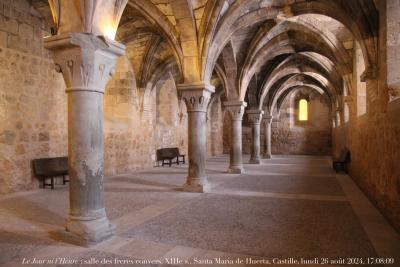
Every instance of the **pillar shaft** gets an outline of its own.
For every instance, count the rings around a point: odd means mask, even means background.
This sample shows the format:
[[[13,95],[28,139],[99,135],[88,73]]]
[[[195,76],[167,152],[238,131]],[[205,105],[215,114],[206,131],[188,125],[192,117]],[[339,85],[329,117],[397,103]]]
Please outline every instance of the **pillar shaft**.
[[[189,192],[208,192],[210,189],[205,169],[206,151],[206,124],[207,108],[211,95],[214,91],[214,89],[211,85],[207,85],[203,83],[194,83],[192,84],[184,84],[178,85],[178,89],[182,95],[187,107],[188,115],[188,147],[189,167],[187,180],[183,187],[183,190]]]
[[[243,173],[242,152],[242,120],[245,108],[248,105],[244,102],[240,101],[231,101],[229,102],[225,102],[224,104],[226,108],[230,115],[231,121],[231,131],[230,164],[228,170],[229,173]]]
[[[250,163],[253,164],[260,164],[260,125],[263,112],[264,111],[256,110],[250,110],[248,111],[247,111],[252,130],[252,141]]]
[[[263,118],[265,125],[265,150],[263,159],[264,158],[269,159],[272,157],[271,140],[272,136],[271,132],[272,116],[267,116]]]
[[[115,228],[109,221],[106,215],[103,198],[103,169],[104,163],[103,155],[104,151],[103,140],[103,96],[106,84],[115,66],[115,58],[124,53],[124,46],[116,42],[89,34],[75,33],[70,33],[65,35],[55,36],[45,40],[45,47],[54,51],[54,58],[58,71],[62,72],[66,84],[68,97],[68,148],[70,211],[66,226],[66,232],[62,232],[62,238],[67,241],[87,246],[99,242],[112,236]]]

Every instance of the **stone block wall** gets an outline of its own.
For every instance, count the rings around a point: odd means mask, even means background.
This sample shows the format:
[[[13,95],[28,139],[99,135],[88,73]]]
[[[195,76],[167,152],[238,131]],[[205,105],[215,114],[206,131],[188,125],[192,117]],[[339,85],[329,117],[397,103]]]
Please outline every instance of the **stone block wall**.
[[[176,87],[175,82],[171,77],[167,79],[159,82],[154,90],[156,93],[153,106],[155,111],[153,115],[155,120],[154,137],[154,150],[161,148],[172,147],[178,147],[181,153],[187,155],[188,145],[187,138],[188,140],[187,128],[188,124],[186,107],[184,102],[179,100]]]
[[[43,47],[42,42],[42,36],[50,34],[43,31],[44,27],[44,21],[33,12],[32,11],[28,1],[24,0],[2,0],[0,3],[0,46],[9,48],[28,53],[32,55],[41,56],[48,53]]]
[[[330,155],[332,147],[332,133],[329,101],[325,95],[322,95],[311,89],[303,89],[295,90],[289,94],[283,102],[280,111],[280,115],[279,119],[275,118],[272,124],[272,154],[283,155],[281,154],[296,155]],[[296,96],[300,93],[309,100],[308,108],[309,118],[308,122],[297,122],[297,108],[295,104]],[[243,134],[243,153],[247,154],[251,152],[251,147],[252,141],[250,125],[244,119]],[[264,143],[265,133],[265,128],[264,123],[261,123],[261,154],[264,153],[265,147]]]
[[[392,223],[400,231],[400,166],[398,162],[400,158],[400,123],[398,119],[400,115],[400,101],[396,101],[391,103],[386,113],[369,114],[358,117],[351,117],[350,122],[342,125],[334,129],[336,151],[339,151],[344,145],[348,147],[351,153],[350,175],[373,202]]]
[[[224,111],[223,118],[223,128],[222,132],[223,136],[223,154],[228,154],[230,153],[231,137],[231,121],[229,113],[226,111]]]
[[[32,175],[31,160],[37,158],[61,156],[67,156],[67,96],[62,75],[56,72],[51,57],[51,53],[43,47],[43,37],[49,33],[44,30],[44,21],[35,16],[26,0],[5,0],[0,2],[0,194],[39,188],[39,181]],[[187,156],[187,115],[185,103],[179,101],[173,79],[161,80],[149,95],[146,103],[152,103],[143,111],[143,94],[137,88],[132,65],[127,57],[118,58],[115,74],[108,84],[104,96],[104,112],[105,176],[127,173],[134,170],[153,167],[155,159],[155,152],[158,147],[177,146]],[[208,136],[213,137],[208,149],[210,155],[218,154],[221,149],[222,137],[219,133],[222,124],[213,120],[222,120],[220,100],[211,109],[208,131]]]
[[[41,57],[5,47],[0,47],[0,193],[5,193],[36,188],[39,182],[31,174],[31,160],[35,158],[62,156],[67,155],[67,99],[64,82],[62,76],[54,71],[54,63],[46,57]]]
[[[386,38],[386,42],[387,58],[386,62],[387,66],[387,81],[390,101],[400,98],[400,73],[398,70],[400,66],[400,26],[399,28],[400,20],[400,1],[396,0],[386,0],[387,4],[386,9],[386,23],[381,23],[382,26],[386,26],[386,28],[382,30],[387,33]],[[382,7],[380,12],[384,11]]]
[[[222,155],[224,151],[223,144],[224,140],[223,139],[223,120],[224,116],[222,108],[222,104],[220,95],[214,96],[209,105],[207,116],[207,156],[215,156]]]
[[[144,117],[140,107],[140,94],[137,89],[132,66],[129,60],[125,57],[121,57],[117,59],[116,71],[115,74],[108,84],[105,92],[104,101],[104,127],[105,149],[104,153],[105,175],[109,176],[127,173],[136,169],[152,167],[154,159],[153,128],[153,121]]]
[[[294,91],[285,99],[281,107],[279,119],[272,122],[272,153],[275,154],[314,155],[330,155],[332,146],[332,134],[329,101],[326,95],[322,95],[311,89],[302,88]],[[308,120],[303,122],[297,120],[298,108],[295,102],[299,101],[297,94],[308,99]]]
[[[398,51],[399,45],[398,38],[399,30],[398,23],[399,1],[387,1],[387,7],[383,1],[378,3],[380,9],[379,74],[374,77],[368,77],[365,82],[360,82],[359,77],[365,68],[363,60],[359,60],[361,53],[357,44],[355,45],[353,67],[354,76],[353,80],[356,84],[350,93],[351,101],[347,102],[349,110],[349,121],[344,121],[336,126],[333,130],[334,153],[338,154],[341,148],[348,147],[351,153],[351,161],[349,171],[351,177],[396,229],[400,232],[400,167],[399,163],[400,155],[400,100],[397,96],[396,89],[399,62]],[[361,96],[363,101],[359,101]]]
[[[32,176],[31,160],[35,158],[62,156],[67,155],[67,99],[64,82],[62,76],[54,70],[54,64],[50,58],[50,52],[44,49],[42,38],[49,33],[42,30],[45,23],[31,11],[28,1],[24,0],[2,0],[0,4],[0,194],[30,189],[38,187],[38,180]]]

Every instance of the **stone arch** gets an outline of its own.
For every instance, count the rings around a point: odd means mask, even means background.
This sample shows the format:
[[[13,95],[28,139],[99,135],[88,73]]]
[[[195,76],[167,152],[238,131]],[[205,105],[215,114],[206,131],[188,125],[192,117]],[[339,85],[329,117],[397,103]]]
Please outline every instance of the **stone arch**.
[[[294,3],[290,5],[290,9],[293,15],[312,14],[318,14],[330,17],[340,22],[350,30],[355,38],[360,44],[363,54],[364,60],[366,64],[366,72],[370,72],[372,76],[376,75],[375,65],[377,67],[377,44],[376,39],[378,35],[378,14],[375,5],[372,0],[364,1],[340,1],[318,0],[320,1],[302,2]],[[348,9],[357,14],[356,16],[349,14]]]
[[[342,70],[339,71],[343,63],[338,62],[339,59],[335,58],[335,51],[330,51],[327,56],[327,50],[321,49],[321,45],[323,48],[323,43],[318,44],[317,38],[312,42],[309,40],[300,40],[292,39],[286,34],[282,33],[282,34],[273,39],[265,46],[253,56],[254,61],[247,61],[242,69],[239,80],[242,90],[239,96],[243,97],[246,91],[247,87],[247,83],[249,79],[258,68],[260,68],[260,65],[265,63],[272,59],[278,54],[285,53],[289,53],[304,52],[303,54],[308,56],[305,52],[313,52],[322,55],[334,64],[338,64],[338,72],[341,73],[346,72]],[[279,49],[285,49],[281,52],[275,52],[275,54],[271,54],[271,51],[274,51],[276,47],[282,47]],[[295,46],[298,46],[301,45],[300,50]]]
[[[291,77],[283,84],[276,90],[275,90],[267,103],[267,107],[270,113],[277,108],[279,111],[279,108],[287,94],[293,89],[297,87],[303,87],[313,89],[317,91],[321,94],[326,93],[331,101],[331,102],[335,102],[331,99],[336,97],[331,95],[327,89],[321,85],[309,78],[308,79],[298,80],[299,75],[295,75]]]
[[[151,1],[145,0],[129,0],[128,5],[132,7],[139,12],[149,21],[154,25],[156,25],[160,32],[165,38],[170,45],[174,52],[175,60],[176,58],[178,68],[182,71],[183,69],[183,53],[182,48],[179,41],[179,35],[176,29],[166,17]]]
[[[335,87],[333,82],[328,76],[328,78],[322,73],[318,70],[309,66],[302,66],[300,69],[297,65],[293,65],[277,70],[267,78],[263,86],[260,97],[260,103],[263,103],[266,96],[268,92],[273,85],[273,84],[282,79],[286,79],[291,76],[297,74],[305,74],[312,77],[320,82],[326,86],[332,93],[330,94],[335,94]]]

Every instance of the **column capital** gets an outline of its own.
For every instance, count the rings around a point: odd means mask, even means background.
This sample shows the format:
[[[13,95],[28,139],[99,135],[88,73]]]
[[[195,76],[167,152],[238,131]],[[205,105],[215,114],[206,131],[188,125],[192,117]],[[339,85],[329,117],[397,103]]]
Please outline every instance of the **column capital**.
[[[245,109],[246,106],[247,108],[247,103],[243,101],[226,101],[222,104],[224,104],[224,106],[231,116],[232,120],[237,121],[242,120]]]
[[[201,83],[190,83],[180,84],[176,86],[186,104],[188,112],[207,112],[207,108],[211,97],[211,94],[215,92],[215,88],[212,85],[200,82]]]
[[[259,124],[261,121],[262,116],[264,113],[264,111],[256,109],[250,109],[245,112],[248,114],[249,121],[254,124]]]
[[[53,51],[57,71],[62,73],[67,87],[67,91],[91,91],[103,93],[109,78],[114,74],[115,62],[116,57],[124,55],[125,51],[125,46],[108,38],[85,33],[67,33],[65,34],[45,38],[44,42],[45,48]]]
[[[272,122],[273,116],[269,115],[265,115],[264,117],[263,115],[262,121],[266,122],[264,123],[269,123],[270,124]]]

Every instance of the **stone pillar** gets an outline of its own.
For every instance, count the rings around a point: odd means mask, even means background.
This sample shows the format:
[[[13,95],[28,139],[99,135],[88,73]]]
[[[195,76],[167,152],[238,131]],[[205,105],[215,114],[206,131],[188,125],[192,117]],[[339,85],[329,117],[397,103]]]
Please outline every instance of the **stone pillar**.
[[[54,52],[54,59],[58,71],[62,72],[66,85],[68,97],[68,148],[70,185],[69,186],[70,208],[69,216],[66,225],[66,231],[62,231],[61,238],[76,244],[87,246],[97,243],[112,236],[115,228],[108,220],[103,201],[103,152],[103,96],[106,84],[114,70],[116,57],[124,54],[125,47],[117,42],[90,34],[78,33],[70,33],[45,39],[45,47]]]
[[[245,108],[247,105],[247,103],[242,101],[230,101],[228,102],[224,102],[224,105],[230,115],[232,123],[231,124],[231,134],[230,161],[230,165],[228,169],[228,173],[239,173],[239,174],[244,172],[243,168],[242,157],[242,120]]]
[[[264,115],[263,120],[265,124],[265,151],[263,157],[263,158],[267,159],[271,159],[272,155],[271,150],[271,136],[272,138],[271,132],[272,116],[265,116]]]
[[[203,83],[192,83],[188,84],[182,84],[177,86],[187,107],[188,117],[188,148],[189,168],[187,180],[183,187],[183,190],[189,192],[208,192],[210,189],[205,169],[206,151],[206,128],[207,124],[206,120],[207,112],[207,107],[211,97],[211,95],[214,91],[214,87]]]
[[[250,161],[249,163],[254,164],[260,164],[260,124],[263,112],[264,111],[256,110],[248,110],[247,112],[249,120],[251,124],[252,132],[252,145]]]

